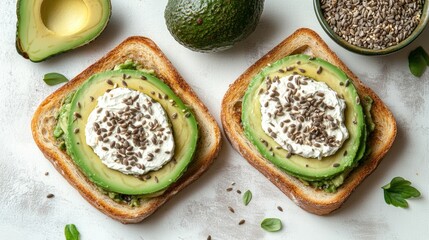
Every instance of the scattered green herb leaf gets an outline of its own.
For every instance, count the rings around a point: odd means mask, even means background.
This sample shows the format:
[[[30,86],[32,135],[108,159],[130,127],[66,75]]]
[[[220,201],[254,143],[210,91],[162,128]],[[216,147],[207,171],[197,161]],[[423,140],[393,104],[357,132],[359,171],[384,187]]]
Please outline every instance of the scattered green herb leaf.
[[[261,223],[261,227],[265,230],[269,232],[276,232],[282,229],[282,223],[280,219],[276,218],[265,218]]]
[[[64,75],[57,73],[51,72],[53,73],[49,73],[45,74],[43,79],[46,84],[50,86],[52,86],[56,85],[60,83],[67,82],[68,80]]]
[[[421,47],[418,47],[409,54],[408,58],[409,64],[409,68],[411,72],[413,75],[418,77],[422,76],[426,69],[429,64],[429,57],[425,50]]]
[[[65,234],[66,240],[78,240],[80,239],[79,235],[80,235],[75,225],[73,224],[67,224],[65,227]]]
[[[396,177],[392,179],[390,183],[382,187],[382,188],[384,192],[384,198],[386,203],[390,205],[392,205],[396,207],[407,208],[408,206],[406,199],[413,197],[419,197],[421,194],[417,189],[411,186],[411,182],[401,177]]]
[[[248,190],[244,193],[243,198],[243,202],[246,207],[250,202],[252,198],[252,192],[249,190]]]
[[[429,56],[427,52],[420,46],[415,50],[418,51],[419,51],[423,57],[427,65],[429,66]]]

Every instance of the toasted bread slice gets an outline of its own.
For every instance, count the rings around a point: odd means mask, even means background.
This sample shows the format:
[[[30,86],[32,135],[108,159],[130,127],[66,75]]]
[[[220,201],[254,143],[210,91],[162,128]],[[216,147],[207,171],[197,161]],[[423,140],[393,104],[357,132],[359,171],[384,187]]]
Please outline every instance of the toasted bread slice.
[[[362,181],[374,171],[393,143],[397,132],[395,119],[389,110],[375,93],[361,82],[346,66],[316,33],[309,29],[299,29],[274,48],[245,71],[230,87],[223,99],[221,117],[224,130],[229,140],[234,147],[247,161],[264,175],[299,206],[309,212],[319,215],[325,215],[339,208]],[[352,171],[343,184],[336,193],[328,193],[305,185],[298,179],[287,174],[262,156],[251,142],[245,136],[241,123],[241,113],[242,99],[252,78],[268,64],[290,55],[302,53],[324,59],[343,70],[353,82],[360,96],[370,96],[374,101],[371,112],[376,127],[369,140],[369,145],[372,151],[368,157],[360,163],[358,167]]]
[[[34,140],[43,153],[52,163],[56,168],[81,195],[91,204],[107,215],[123,223],[138,223],[153,213],[168,200],[184,188],[197,179],[206,171],[218,154],[221,144],[221,135],[218,125],[205,106],[154,42],[147,38],[141,37],[129,37],[105,56],[89,67],[65,85],[46,98],[40,105],[34,114],[31,125]],[[67,94],[76,89],[93,74],[112,69],[116,65],[122,63],[128,59],[131,59],[140,63],[145,68],[154,70],[158,78],[165,82],[183,102],[191,107],[199,125],[200,136],[195,156],[185,173],[161,195],[147,200],[138,207],[131,207],[126,204],[118,203],[99,191],[98,187],[94,184],[84,175],[67,154],[59,149],[56,141],[53,136],[53,129],[56,124],[55,116],[61,106],[61,101]]]

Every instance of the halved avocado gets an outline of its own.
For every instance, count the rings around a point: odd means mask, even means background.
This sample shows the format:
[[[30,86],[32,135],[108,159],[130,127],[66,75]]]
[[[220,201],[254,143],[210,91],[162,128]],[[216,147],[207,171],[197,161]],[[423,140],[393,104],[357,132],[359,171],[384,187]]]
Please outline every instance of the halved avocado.
[[[98,36],[105,28],[110,18],[111,12],[111,4],[110,0],[18,0],[17,5],[17,22],[16,45],[18,53],[34,62],[42,61],[49,57],[78,47],[87,44]]]
[[[252,80],[244,96],[242,108],[242,120],[243,126],[246,136],[257,148],[262,155],[277,166],[292,175],[308,181],[316,181],[330,179],[354,167],[365,150],[366,128],[362,106],[357,100],[359,97],[353,84],[345,83],[348,79],[347,75],[337,67],[321,59],[313,59],[306,55],[300,54],[286,57],[266,67],[257,75]],[[345,125],[349,133],[349,138],[344,142],[342,146],[334,155],[322,158],[321,160],[294,155],[286,159],[287,150],[274,148],[279,145],[268,135],[263,130],[261,124],[261,108],[259,100],[259,92],[261,88],[266,89],[265,79],[269,76],[272,80],[275,76],[281,77],[295,73],[324,82],[340,96],[343,96],[346,104],[345,117]],[[286,71],[287,67],[294,67],[294,70]],[[268,142],[268,147],[260,140],[262,139]],[[303,73],[297,70],[298,68],[303,69]],[[317,72],[320,66],[322,71]]]
[[[181,100],[167,85],[157,78],[149,74],[134,70],[116,70],[100,73],[92,76],[77,90],[70,104],[70,108],[67,118],[67,127],[65,140],[68,153],[74,161],[92,182],[107,191],[112,192],[130,195],[136,195],[149,194],[161,191],[177,180],[183,173],[192,159],[195,152],[198,138],[198,131],[197,122],[194,116]],[[97,104],[97,98],[113,87],[106,82],[109,79],[120,87],[125,87],[142,92],[161,104],[170,119],[174,136],[175,146],[174,160],[170,161],[160,169],[156,171],[150,172],[142,179],[113,170],[104,165],[90,146],[86,144],[85,128],[89,114],[93,111]],[[77,128],[81,130],[77,134],[74,130]],[[75,113],[79,113],[81,117],[77,118]],[[126,86],[122,83],[126,80]],[[177,114],[177,118],[172,116]]]

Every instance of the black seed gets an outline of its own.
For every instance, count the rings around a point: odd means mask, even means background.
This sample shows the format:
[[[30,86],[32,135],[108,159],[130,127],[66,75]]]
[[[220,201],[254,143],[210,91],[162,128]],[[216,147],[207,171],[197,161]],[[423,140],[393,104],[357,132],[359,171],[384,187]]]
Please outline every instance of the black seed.
[[[238,224],[241,225],[245,223],[245,220],[243,219],[241,220],[240,220]]]
[[[235,211],[232,207],[228,206],[229,211],[233,213],[235,213]]]
[[[233,190],[233,188],[227,188],[226,191],[229,192]]]
[[[112,82],[113,81],[109,79],[105,82],[108,82],[106,83],[113,86],[115,84]]]
[[[348,87],[350,83],[350,80],[348,78],[345,83],[345,87]]]
[[[147,77],[143,76],[141,76],[142,81],[143,80],[147,80]]]
[[[339,163],[335,163],[334,162],[333,167],[339,167],[341,165]]]
[[[55,195],[51,193],[46,196],[48,198],[53,198],[54,196]]]
[[[75,134],[79,133],[79,128],[75,128],[74,131]]]
[[[283,212],[283,208],[280,206],[278,206],[277,209],[282,212]]]
[[[124,87],[128,87],[128,85],[123,79],[122,83]]]

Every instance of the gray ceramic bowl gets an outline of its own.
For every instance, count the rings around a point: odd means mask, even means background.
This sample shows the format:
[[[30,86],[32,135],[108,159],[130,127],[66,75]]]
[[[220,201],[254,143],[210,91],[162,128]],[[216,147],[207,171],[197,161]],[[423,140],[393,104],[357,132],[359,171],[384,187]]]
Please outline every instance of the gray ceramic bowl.
[[[425,0],[422,13],[420,22],[410,36],[409,36],[399,43],[393,46],[385,48],[386,49],[377,50],[366,48],[361,47],[351,44],[336,34],[331,28],[323,16],[322,9],[321,10],[320,0],[314,0],[313,3],[315,12],[319,22],[327,34],[336,42],[343,47],[351,51],[359,54],[368,55],[383,55],[391,53],[399,50],[403,48],[409,44],[418,37],[425,28],[429,20],[429,0]]]

